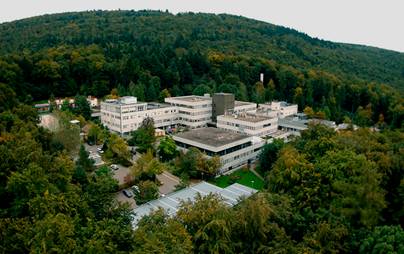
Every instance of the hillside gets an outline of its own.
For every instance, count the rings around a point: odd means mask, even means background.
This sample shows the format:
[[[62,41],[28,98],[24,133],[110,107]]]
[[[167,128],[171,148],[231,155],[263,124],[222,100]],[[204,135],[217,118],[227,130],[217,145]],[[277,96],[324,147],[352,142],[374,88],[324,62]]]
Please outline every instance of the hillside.
[[[235,92],[236,99],[254,101],[258,103],[275,99],[298,103],[300,111],[310,106],[321,117],[342,122],[346,116],[352,119],[359,125],[368,125],[384,123],[398,127],[404,122],[404,54],[370,47],[334,43],[311,38],[294,30],[250,19],[230,15],[196,14],[190,13],[174,15],[167,12],[147,11],[91,11],[40,16],[8,23],[0,24],[0,83],[4,83],[13,89],[20,100],[26,103],[46,99],[52,96],[63,97],[81,94],[102,97],[112,92],[121,95],[133,95],[144,101],[162,100],[167,96],[221,92]],[[265,77],[263,83],[257,82],[261,72]]]
[[[42,16],[6,23],[0,25],[0,52],[4,53],[15,52],[27,48],[35,51],[44,48],[57,46],[62,44],[73,45],[88,45],[94,43],[100,45],[105,45],[109,43],[127,43],[139,47],[144,40],[157,41],[163,46],[175,44],[204,51],[212,50],[235,55],[259,56],[301,69],[306,68],[315,68],[328,71],[340,75],[356,76],[367,81],[374,81],[389,84],[402,89],[404,85],[404,54],[392,51],[369,47],[336,43],[315,39],[294,30],[246,18],[228,15],[198,14],[191,13],[174,15],[162,12],[113,11],[113,12],[98,11],[92,12],[68,13]]]

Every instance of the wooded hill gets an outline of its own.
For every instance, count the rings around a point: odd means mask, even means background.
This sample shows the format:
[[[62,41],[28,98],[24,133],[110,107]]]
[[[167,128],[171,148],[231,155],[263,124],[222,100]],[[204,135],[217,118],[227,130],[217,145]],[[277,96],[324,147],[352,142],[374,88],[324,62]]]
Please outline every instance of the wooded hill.
[[[371,47],[330,42],[314,38],[295,30],[243,17],[223,14],[219,15],[186,13],[175,15],[166,12],[148,11],[94,11],[90,12],[68,13],[42,16],[6,23],[0,25],[0,52],[5,53],[18,52],[19,50],[28,49],[35,51],[45,48],[63,45],[84,45],[97,44],[104,47],[111,43],[128,44],[140,48],[145,40],[151,43],[159,43],[162,48],[172,46],[197,49],[203,51],[215,51],[236,56],[241,55],[264,57],[283,64],[290,65],[299,69],[310,68],[315,68],[341,75],[355,76],[368,81],[374,81],[386,83],[402,88],[404,84],[404,54],[388,50]]]
[[[173,96],[219,92],[234,92],[237,99],[254,101],[258,103],[275,99],[298,103],[300,111],[309,106],[325,117],[340,122],[347,116],[360,125],[368,125],[381,122],[397,127],[401,126],[404,118],[403,94],[404,84],[404,54],[375,48],[336,43],[315,39],[294,30],[246,18],[229,15],[199,14],[189,13],[174,15],[167,12],[149,11],[93,11],[48,15],[0,24],[0,82],[7,84],[15,91],[21,101],[28,103],[38,100],[47,99],[52,95],[59,97],[73,96],[77,94],[103,96],[108,95],[114,87],[119,95],[132,95],[146,101],[160,100],[167,95]],[[264,83],[258,82],[260,72],[265,74]]]

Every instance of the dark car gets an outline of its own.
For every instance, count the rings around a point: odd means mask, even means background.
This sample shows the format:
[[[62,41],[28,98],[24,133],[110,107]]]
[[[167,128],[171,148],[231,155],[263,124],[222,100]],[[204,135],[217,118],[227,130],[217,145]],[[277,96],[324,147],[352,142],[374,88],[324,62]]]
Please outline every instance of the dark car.
[[[124,195],[129,198],[133,197],[134,195],[132,191],[128,189],[124,189],[123,192]]]

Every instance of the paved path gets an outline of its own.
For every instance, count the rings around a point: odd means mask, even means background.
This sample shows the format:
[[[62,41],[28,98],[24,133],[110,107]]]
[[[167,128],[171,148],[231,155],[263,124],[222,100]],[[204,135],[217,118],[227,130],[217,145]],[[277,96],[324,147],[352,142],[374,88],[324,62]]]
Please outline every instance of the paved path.
[[[179,184],[180,182],[179,178],[173,175],[167,171],[165,171],[161,174],[156,176],[158,177],[157,178],[162,184],[163,185],[159,186],[159,193],[165,195],[174,191],[175,190],[175,186]]]
[[[259,174],[259,173],[255,171],[255,167],[250,167],[251,172],[252,172],[259,178],[264,181],[266,180]]]

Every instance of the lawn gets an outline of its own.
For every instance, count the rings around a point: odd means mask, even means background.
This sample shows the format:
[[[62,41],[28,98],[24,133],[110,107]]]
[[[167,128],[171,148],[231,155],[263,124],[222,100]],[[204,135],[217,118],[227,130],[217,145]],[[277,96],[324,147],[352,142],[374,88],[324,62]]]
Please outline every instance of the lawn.
[[[229,175],[224,175],[217,178],[212,179],[210,182],[222,188],[224,188],[230,185],[235,182],[255,189],[260,190],[264,187],[264,181],[262,180],[253,173],[251,171],[244,169],[240,169]]]

